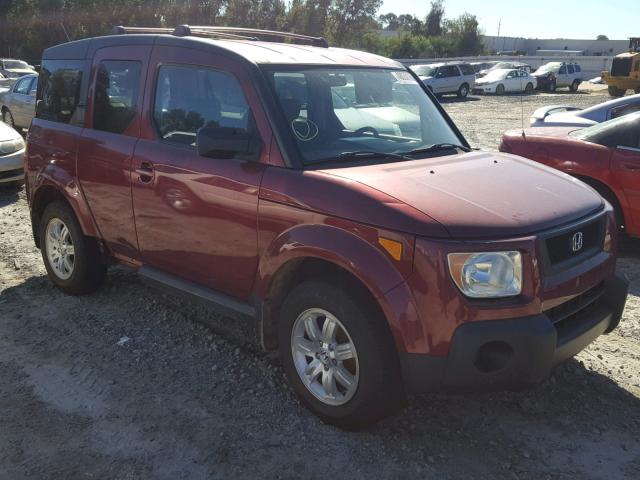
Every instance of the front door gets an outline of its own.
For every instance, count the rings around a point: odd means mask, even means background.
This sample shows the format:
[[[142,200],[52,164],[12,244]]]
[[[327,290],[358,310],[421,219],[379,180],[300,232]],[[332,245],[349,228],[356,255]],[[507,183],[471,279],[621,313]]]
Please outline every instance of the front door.
[[[257,267],[257,214],[259,185],[266,165],[262,162],[235,158],[212,158],[200,156],[195,148],[197,131],[202,127],[231,127],[247,131],[264,139],[266,134],[259,132],[247,96],[248,91],[253,92],[253,103],[257,98],[248,78],[241,79],[243,74],[227,69],[229,60],[203,52],[158,46],[154,48],[148,79],[149,86],[145,103],[149,111],[149,131],[137,144],[133,166],[133,201],[138,242],[144,263],[185,279],[239,298],[249,298]]]
[[[134,149],[140,133],[140,116],[147,67],[151,50],[150,46],[107,47],[97,51],[93,60],[90,79],[88,120],[79,142],[78,173],[82,190],[87,200],[101,235],[111,252],[116,256],[126,260],[137,259],[138,254],[131,195],[131,165]]]
[[[628,203],[631,214],[631,218],[626,221],[632,221],[636,227],[636,232],[640,227],[640,132],[631,132],[624,137],[628,137],[628,141],[623,138],[619,141],[619,146],[613,151],[612,172],[623,191]]]
[[[27,116],[28,108],[33,106],[32,97],[29,96],[31,89],[30,87],[34,77],[26,77],[18,80],[14,86],[11,95],[11,111],[16,127],[26,127],[31,120],[32,115]]]

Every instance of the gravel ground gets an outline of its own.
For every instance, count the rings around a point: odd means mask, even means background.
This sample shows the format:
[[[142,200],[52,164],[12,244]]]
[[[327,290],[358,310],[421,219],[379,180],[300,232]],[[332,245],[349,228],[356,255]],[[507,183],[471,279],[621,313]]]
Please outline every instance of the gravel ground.
[[[83,297],[67,297],[51,287],[32,239],[24,190],[0,188],[0,478],[92,479],[319,478],[338,476],[346,478],[511,479],[640,479],[640,256],[637,242],[627,242],[618,268],[631,279],[631,293],[620,328],[557,369],[549,380],[529,391],[457,396],[435,395],[413,398],[407,410],[365,431],[349,434],[321,423],[300,405],[286,384],[276,360],[241,341],[245,328],[209,312],[161,295],[141,284],[134,273],[122,268],[111,268],[106,285],[97,293]],[[482,97],[460,102],[448,99],[442,102],[474,146],[495,149],[502,131],[520,125],[521,111],[519,98]],[[606,99],[601,93],[536,95],[522,99],[526,119],[537,106],[566,102],[586,107]]]

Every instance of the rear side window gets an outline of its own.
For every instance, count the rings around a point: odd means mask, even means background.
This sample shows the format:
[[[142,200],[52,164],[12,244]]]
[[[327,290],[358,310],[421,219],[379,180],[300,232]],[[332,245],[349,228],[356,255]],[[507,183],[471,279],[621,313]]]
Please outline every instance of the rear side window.
[[[93,129],[120,134],[126,130],[134,117],[137,110],[141,69],[141,63],[137,61],[102,61],[99,66],[97,72],[94,102]]]
[[[474,67],[469,64],[461,64],[460,66],[461,72],[462,70],[463,75],[475,75]]]
[[[162,139],[174,143],[195,146],[197,131],[203,127],[227,127],[248,130],[252,124],[250,111],[239,82],[233,75],[220,71],[199,67],[172,66],[168,65],[160,68],[157,80],[154,111],[154,122]]]
[[[460,73],[457,67],[458,66],[444,66],[439,69],[439,72],[442,72],[442,76],[446,78],[460,76]]]
[[[581,68],[580,65],[574,65],[575,71],[577,73],[581,72]]]
[[[45,120],[82,126],[84,118],[84,108],[77,108],[81,102],[83,87],[83,81],[85,62],[81,61],[53,60],[43,61],[40,73],[36,112],[36,117]]]
[[[30,86],[32,82],[33,78],[27,78],[21,80],[17,82],[15,88],[14,87],[14,92],[19,94],[28,95],[30,90]]]
[[[573,65],[568,65],[567,68],[568,68],[568,72],[569,74],[573,74],[574,73],[574,69]]]

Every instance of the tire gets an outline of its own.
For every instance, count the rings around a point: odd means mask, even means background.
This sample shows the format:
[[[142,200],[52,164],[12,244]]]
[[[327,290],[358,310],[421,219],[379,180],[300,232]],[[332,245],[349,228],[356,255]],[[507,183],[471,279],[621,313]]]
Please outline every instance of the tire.
[[[73,211],[68,204],[60,201],[54,201],[46,207],[40,221],[39,234],[41,251],[43,259],[49,278],[55,286],[64,292],[73,295],[85,294],[96,290],[103,281],[106,273],[106,267],[96,239],[84,235]],[[61,259],[56,263],[55,258]],[[54,236],[58,241],[53,240]]]
[[[570,86],[569,88],[570,92],[572,92],[574,93],[578,91],[579,86],[579,82],[576,80],[574,80]]]
[[[496,88],[495,93],[498,95],[504,95],[505,91],[505,88],[503,84],[499,84]]]
[[[611,85],[609,85],[608,88],[608,92],[610,96],[615,97],[621,97],[625,95],[626,91],[626,90],[621,89]]]
[[[457,96],[460,98],[466,98],[469,92],[469,86],[467,83],[463,83],[460,87],[457,92]]]
[[[533,94],[534,90],[533,84],[529,82],[526,86],[525,88],[525,92],[528,96],[529,95]]]
[[[635,88],[634,91],[635,94],[640,94],[640,88]]]
[[[12,114],[8,108],[5,108],[2,113],[2,118],[4,123],[8,125],[14,129],[16,129],[16,126]]]
[[[283,305],[278,328],[279,351],[282,364],[290,383],[304,404],[325,422],[349,430],[362,428],[390,415],[403,405],[406,399],[400,371],[399,362],[392,337],[385,319],[370,299],[357,288],[350,286],[348,279],[341,275],[304,281],[290,292]],[[332,358],[344,344],[353,344],[353,357],[340,360]],[[323,337],[326,323],[336,326],[334,340],[320,342]],[[303,381],[304,372],[310,368],[319,369],[310,380]],[[329,395],[323,384],[326,379],[328,387],[332,384],[331,378],[335,379],[334,395]],[[339,379],[351,379],[351,387]],[[315,329],[310,329],[309,324],[315,324]]]

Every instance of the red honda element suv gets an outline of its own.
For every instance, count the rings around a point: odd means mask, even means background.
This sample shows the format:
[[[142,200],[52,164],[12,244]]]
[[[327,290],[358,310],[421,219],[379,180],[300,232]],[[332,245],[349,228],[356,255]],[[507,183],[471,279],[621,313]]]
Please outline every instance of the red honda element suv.
[[[519,388],[543,380],[554,366],[619,324],[627,293],[627,283],[616,275],[616,227],[612,207],[587,185],[555,170],[512,155],[474,151],[421,81],[400,63],[371,54],[327,47],[325,39],[246,29],[181,26],[177,30],[117,28],[113,35],[76,41],[46,49],[43,55],[35,118],[29,132],[25,170],[34,236],[52,282],[64,292],[77,295],[97,289],[111,260],[134,267],[145,280],[256,321],[264,349],[278,349],[286,375],[305,404],[327,422],[355,429],[384,417],[402,404],[407,392]]]

